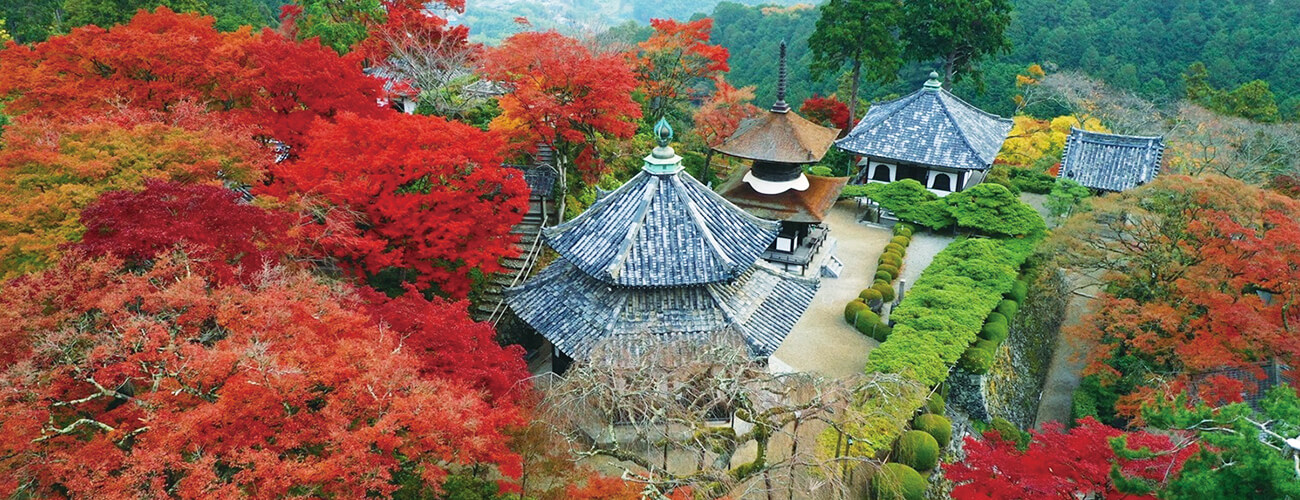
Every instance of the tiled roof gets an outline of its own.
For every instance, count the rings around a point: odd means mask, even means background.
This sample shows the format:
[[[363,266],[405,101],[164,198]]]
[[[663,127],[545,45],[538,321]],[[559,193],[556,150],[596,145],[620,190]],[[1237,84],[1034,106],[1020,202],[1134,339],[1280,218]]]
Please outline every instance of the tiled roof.
[[[1074,180],[1084,186],[1094,189],[1117,192],[1132,188],[1152,180],[1159,172],[1164,145],[1162,137],[1128,136],[1087,131],[1073,128],[1067,139],[1060,170],[1060,177]]]
[[[792,189],[776,195],[768,195],[756,192],[748,183],[743,181],[744,175],[750,169],[741,169],[720,187],[720,191],[723,197],[752,214],[761,218],[804,223],[820,223],[837,201],[839,195],[850,179],[846,177],[835,177],[807,176],[809,183],[808,189],[801,191]]]
[[[1012,126],[1012,121],[980,110],[934,84],[905,97],[875,104],[849,134],[836,142],[837,147],[856,154],[934,166],[965,170],[985,170],[991,165]]]
[[[776,237],[780,223],[756,218],[730,203],[682,171],[669,174],[653,174],[643,171],[626,184],[595,202],[587,211],[565,224],[546,229],[544,234],[550,246],[578,268],[595,278],[613,285],[654,287],[691,285],[715,282],[733,278],[751,266]]]
[[[733,280],[703,285],[649,289],[611,286],[590,276],[567,261],[559,260],[520,287],[506,289],[506,301],[518,316],[545,336],[559,349],[575,359],[585,359],[598,344],[625,335],[701,336],[730,331],[743,336],[752,356],[766,357],[776,350],[812,300],[819,285],[818,280],[798,277],[759,264],[749,268]]]

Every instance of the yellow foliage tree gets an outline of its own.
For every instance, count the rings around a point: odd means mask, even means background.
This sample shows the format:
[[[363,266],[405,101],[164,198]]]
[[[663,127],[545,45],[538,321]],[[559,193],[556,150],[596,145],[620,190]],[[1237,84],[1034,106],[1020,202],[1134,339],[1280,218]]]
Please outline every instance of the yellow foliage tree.
[[[1072,127],[1092,131],[1109,132],[1096,118],[1084,116],[1083,124],[1073,116],[1060,116],[1046,121],[1023,115],[1014,116],[1014,125],[997,158],[999,163],[1022,167],[1036,166],[1043,157],[1051,157],[1058,160],[1063,152],[1065,142]]]

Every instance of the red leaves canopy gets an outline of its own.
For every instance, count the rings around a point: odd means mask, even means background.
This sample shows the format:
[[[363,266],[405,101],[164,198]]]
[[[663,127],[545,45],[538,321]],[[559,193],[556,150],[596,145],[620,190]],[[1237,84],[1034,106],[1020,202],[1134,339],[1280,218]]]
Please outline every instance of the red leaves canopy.
[[[318,123],[307,138],[311,146],[298,159],[277,165],[275,172],[276,183],[268,191],[281,195],[300,194],[322,198],[333,205],[361,215],[362,239],[371,243],[329,249],[354,271],[374,274],[391,267],[415,270],[415,286],[423,289],[435,284],[441,292],[454,297],[465,297],[470,287],[469,271],[475,267],[487,273],[501,269],[498,259],[513,252],[515,237],[509,231],[527,212],[528,189],[519,172],[502,166],[500,142],[489,134],[468,125],[433,117],[394,114],[382,120],[344,114],[334,123]]]
[[[1043,431],[1031,431],[1031,440],[1024,451],[1018,449],[1015,442],[1005,440],[992,432],[986,434],[984,440],[967,437],[964,446],[967,456],[966,461],[944,466],[944,476],[959,484],[952,491],[953,498],[960,500],[993,499],[1046,499],[1109,498],[1119,492],[1111,469],[1117,466],[1125,481],[1139,479],[1159,484],[1171,479],[1197,448],[1193,446],[1182,447],[1168,436],[1140,432],[1124,433],[1087,417],[1068,433],[1056,422],[1046,424]],[[1155,499],[1145,495],[1124,495],[1124,499]]]
[[[696,133],[711,147],[717,146],[734,134],[743,120],[756,116],[760,110],[750,102],[754,99],[754,86],[737,89],[721,78],[715,80],[716,92],[696,110],[693,119]]]
[[[481,463],[494,464],[508,477],[519,474],[519,458],[508,449],[503,427],[520,423],[519,413],[505,399],[489,402],[475,386],[456,378],[421,377],[419,354],[406,346],[429,343],[418,336],[444,333],[432,328],[402,332],[376,326],[363,301],[346,287],[321,283],[305,273],[266,273],[252,286],[222,286],[186,269],[198,263],[166,257],[145,273],[118,272],[114,261],[65,260],[61,267],[11,282],[0,300],[0,340],[6,368],[0,376],[0,476],[0,495],[23,485],[37,496],[67,494],[76,497],[178,496],[184,498],[280,497],[303,492],[338,497],[387,496],[399,487],[390,480],[398,469],[418,472],[426,482],[439,485],[451,467]],[[446,305],[422,311],[450,315],[455,323],[466,321],[464,308]]]
[[[826,126],[837,128],[843,131],[850,127],[850,116],[847,104],[840,101],[833,95],[828,97],[820,97],[815,94],[810,98],[804,101],[800,108],[800,113],[810,120]]]
[[[487,52],[481,71],[485,78],[507,84],[514,90],[499,99],[502,113],[492,124],[493,129],[505,133],[513,141],[531,146],[539,141],[551,144],[576,163],[578,171],[591,178],[602,171],[603,164],[588,145],[598,134],[627,139],[636,133],[636,121],[641,115],[640,107],[630,97],[637,84],[625,56],[618,54],[594,54],[575,40],[553,31],[519,33],[508,38],[498,47]]]
[[[704,18],[682,24],[672,19],[651,19],[651,25],[655,32],[649,39],[639,44],[641,54],[637,61],[637,76],[640,90],[644,93],[651,106],[662,111],[670,103],[689,96],[686,92],[695,86],[719,79],[729,70],[728,62],[729,52],[725,47],[708,44],[713,24],[712,18]]]
[[[230,112],[244,122],[258,126],[259,133],[297,146],[307,126],[317,117],[329,118],[346,111],[374,117],[385,111],[375,103],[381,92],[380,82],[363,74],[357,57],[343,58],[315,41],[295,42],[267,29],[255,35],[246,30],[222,34],[213,29],[213,18],[189,14],[177,14],[162,6],[154,13],[141,12],[130,23],[105,30],[95,26],[76,27],[71,33],[31,46],[12,45],[0,52],[0,94],[13,100],[5,104],[7,112],[38,117],[69,119],[126,106],[167,112],[180,101],[194,101],[213,111]]]
[[[118,191],[106,193],[82,212],[81,222],[87,228],[79,247],[92,256],[111,254],[135,262],[151,260],[179,246],[219,283],[231,283],[238,277],[247,282],[264,269],[279,264],[281,258],[296,251],[297,243],[290,233],[298,218],[293,214],[266,210],[239,202],[241,194],[223,187],[208,185],[189,185],[154,180],[148,183],[144,192]]]

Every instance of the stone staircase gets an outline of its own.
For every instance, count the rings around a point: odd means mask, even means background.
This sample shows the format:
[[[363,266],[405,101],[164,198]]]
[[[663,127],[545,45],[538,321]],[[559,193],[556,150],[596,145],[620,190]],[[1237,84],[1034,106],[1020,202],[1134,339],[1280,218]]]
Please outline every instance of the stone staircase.
[[[547,189],[534,189],[529,201],[529,211],[520,223],[512,228],[511,233],[520,236],[516,245],[518,257],[502,259],[505,270],[490,276],[478,302],[470,312],[476,321],[490,321],[495,324],[508,311],[504,301],[503,290],[523,283],[536,269],[537,262],[545,248],[545,243],[541,237],[541,232],[544,227],[555,224],[558,220],[557,205],[550,200],[550,186],[534,186],[535,180],[529,179],[530,188],[544,187]],[[534,168],[525,171],[527,176],[533,175]]]

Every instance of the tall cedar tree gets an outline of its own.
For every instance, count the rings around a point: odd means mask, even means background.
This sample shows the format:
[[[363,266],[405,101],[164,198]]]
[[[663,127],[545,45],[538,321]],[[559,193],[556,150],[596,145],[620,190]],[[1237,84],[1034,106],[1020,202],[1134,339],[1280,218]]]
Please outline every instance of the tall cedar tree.
[[[703,18],[683,24],[670,19],[651,19],[651,25],[655,32],[649,39],[639,44],[640,52],[637,62],[637,77],[640,89],[647,101],[647,122],[653,122],[671,113],[680,106],[707,91],[702,88],[721,78],[730,69],[727,62],[729,55],[728,50],[722,46],[708,44],[713,23],[711,18]]]
[[[635,134],[642,109],[631,97],[637,83],[626,56],[621,54],[594,54],[576,40],[550,31],[520,33],[512,36],[486,54],[481,71],[485,78],[509,85],[513,90],[498,100],[503,113],[491,123],[491,128],[507,135],[515,143],[530,149],[540,142],[552,147],[560,164],[562,185],[568,190],[570,173],[581,176],[585,183],[593,183],[605,169],[604,163],[593,146],[598,135],[629,139]]]
[[[1186,388],[1193,375],[1225,368],[1242,368],[1263,375],[1259,365],[1275,360],[1293,366],[1300,358],[1300,335],[1295,331],[1300,319],[1290,299],[1300,293],[1300,202],[1223,177],[1192,178],[1169,175],[1137,189],[1092,200],[1093,211],[1073,217],[1054,234],[1054,241],[1069,266],[1084,270],[1105,269],[1106,292],[1096,298],[1094,312],[1069,332],[1093,345],[1088,371],[1121,395],[1116,409],[1121,416],[1138,417],[1139,409],[1160,391],[1171,396]],[[1212,403],[1241,401],[1242,384],[1226,377],[1212,377],[1199,384],[1199,397]]]
[[[904,30],[903,3],[899,0],[830,0],[819,7],[821,15],[816,24],[816,28],[808,41],[813,60],[810,68],[813,76],[819,80],[829,77],[838,77],[845,66],[850,68],[851,87],[848,105],[850,123],[856,119],[860,84],[863,75],[874,82],[887,83],[894,81],[903,62],[903,44],[896,34]]]
[[[979,88],[983,88],[982,74],[978,68],[979,62],[989,56],[1010,51],[1011,45],[1006,31],[1011,22],[1012,5],[1010,0],[910,0],[904,3],[904,15],[909,24],[900,32],[905,42],[907,58],[922,62],[938,61],[942,64],[944,83],[951,84],[970,76]]]
[[[1188,438],[1181,436],[1176,437],[1140,432],[1125,433],[1088,418],[1066,433],[1058,422],[1047,423],[1042,431],[1031,431],[1027,446],[1018,446],[1017,441],[994,432],[986,433],[983,440],[967,437],[965,443],[966,458],[962,462],[944,466],[944,476],[956,483],[951,495],[958,500],[988,499],[992,500],[1106,498],[1123,498],[1137,500],[1154,500],[1150,490],[1172,479],[1186,460],[1198,450],[1197,446],[1181,446]]]
[[[78,246],[90,256],[116,255],[134,267],[146,267],[159,257],[176,249],[183,249],[191,260],[202,264],[199,270],[211,273],[208,278],[218,283],[251,282],[262,270],[279,265],[283,257],[297,253],[299,243],[294,234],[298,218],[295,214],[259,208],[242,202],[242,194],[221,186],[184,184],[151,179],[142,192],[116,191],[106,193],[82,211],[81,220],[86,230]]]
[[[300,147],[302,135],[316,118],[331,118],[344,111],[366,116],[378,116],[387,112],[375,104],[381,93],[381,82],[362,73],[359,56],[342,57],[313,40],[295,42],[267,29],[255,35],[248,30],[220,34],[213,27],[214,18],[188,14],[177,14],[163,7],[152,13],[141,12],[129,23],[106,30],[95,26],[78,27],[68,34],[31,46],[12,45],[0,52],[0,95],[7,99],[6,112],[14,115],[69,120],[126,106],[155,111],[170,111],[183,101],[193,101],[214,112],[228,113],[237,120],[257,127],[256,134]]]
[[[453,335],[438,328],[403,330],[379,324],[367,311],[373,306],[345,285],[322,283],[306,272],[268,272],[250,285],[220,285],[190,270],[203,264],[169,254],[145,271],[122,271],[114,259],[87,260],[74,255],[50,270],[10,282],[0,300],[0,343],[4,367],[0,380],[0,494],[39,497],[134,498],[141,495],[189,498],[268,498],[310,494],[329,497],[393,496],[401,477],[417,477],[416,483],[441,484],[447,474],[466,467],[493,466],[506,478],[519,475],[519,457],[508,448],[504,428],[522,423],[520,410],[504,398],[490,399],[478,381],[445,369],[447,376],[431,374],[416,345],[438,345],[440,357],[481,358],[473,351],[451,352],[454,342],[421,338],[430,335]],[[457,324],[469,324],[464,304],[431,303],[411,312]],[[506,371],[522,372],[518,358]]]
[[[70,124],[24,117],[8,127],[4,135],[5,148],[0,149],[0,250],[0,267],[7,278],[42,268],[58,260],[61,245],[81,239],[84,228],[79,220],[83,208],[104,192],[119,190],[140,191],[151,178],[187,183],[218,184],[222,179],[242,183],[260,182],[272,158],[270,151],[249,139],[252,128],[228,124],[220,117],[206,113],[187,101],[178,101],[167,114],[127,110],[106,115],[85,117],[78,123]]]
[[[497,259],[513,252],[517,237],[509,232],[528,210],[528,188],[518,171],[502,166],[500,141],[490,134],[468,125],[439,118],[395,113],[384,119],[365,118],[344,113],[333,123],[318,121],[307,137],[309,146],[300,158],[278,164],[273,170],[275,182],[263,191],[286,198],[297,194],[320,198],[333,206],[359,214],[363,244],[326,248],[349,269],[364,276],[397,271],[423,291],[432,286],[442,295],[464,298],[470,290],[472,269],[490,273],[502,269]]]

